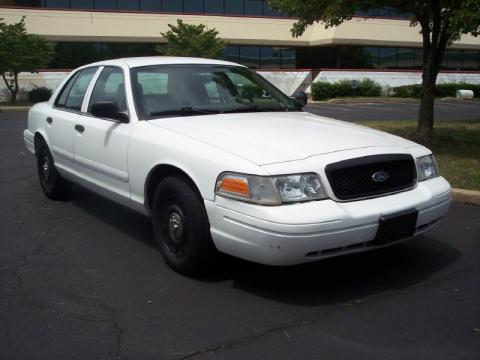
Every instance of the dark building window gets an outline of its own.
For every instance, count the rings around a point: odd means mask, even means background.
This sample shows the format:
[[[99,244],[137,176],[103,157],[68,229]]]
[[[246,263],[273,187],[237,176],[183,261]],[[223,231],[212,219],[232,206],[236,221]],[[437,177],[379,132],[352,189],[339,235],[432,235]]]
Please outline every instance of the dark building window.
[[[52,8],[69,8],[69,0],[46,0],[46,6]]]
[[[372,54],[364,48],[359,46],[340,46],[337,51],[337,53],[333,55],[337,58],[335,66],[341,68],[370,68],[374,67],[377,62],[377,53],[374,54],[374,60],[372,63]],[[328,65],[323,67],[329,67]]]
[[[397,67],[397,48],[380,48],[379,61],[379,63],[378,68],[383,69],[388,69]]]
[[[452,50],[448,50],[446,54],[446,68],[452,70],[462,70],[463,62],[463,51]]]
[[[225,2],[225,14],[229,14],[240,15],[244,13],[244,1],[242,0],[224,0]]]
[[[415,68],[419,68],[423,67],[423,48],[416,48],[414,52],[414,66]]]
[[[70,0],[70,7],[73,9],[93,9],[94,7],[94,0]]]
[[[312,68],[337,68],[337,48],[333,47],[300,47],[296,49],[296,67],[301,68],[307,69]]]
[[[156,55],[155,44],[121,43],[93,43],[71,42],[57,42],[55,48],[55,55],[53,60],[49,67],[52,68],[65,68],[69,69],[74,68],[94,62],[104,60],[122,57],[145,56],[149,56]]]
[[[281,13],[277,11],[272,9],[269,5],[267,1],[264,1],[263,4],[263,14],[264,16],[281,17],[282,15]]]
[[[281,51],[280,53],[280,48],[276,47],[262,47],[261,50],[261,67],[264,68],[272,68],[277,69],[281,67],[280,61]]]
[[[184,0],[184,10],[182,10],[186,13],[204,13],[204,0]]]
[[[260,47],[258,46],[241,46],[240,49],[240,55],[239,62],[244,65],[248,66],[248,67],[256,69],[261,67],[261,60]]]
[[[183,3],[182,1],[166,0],[162,0],[162,11],[169,12],[179,13],[183,12]]]
[[[378,62],[379,56],[379,48],[373,47],[365,47],[364,50],[366,57],[367,55],[368,60],[368,64],[367,68],[378,68],[379,66],[379,60]]]
[[[414,66],[415,49],[411,48],[399,48],[397,54],[397,64],[396,66],[400,68],[413,68]]]
[[[281,48],[280,56],[281,62],[281,66],[279,67],[286,69],[292,69],[296,68],[296,52],[294,48]]]
[[[118,7],[116,0],[70,0],[72,4],[67,0],[16,0],[15,4],[19,6],[47,7],[54,8],[67,8],[88,9],[92,7],[89,3],[94,2],[94,8],[99,9],[113,10],[117,9],[122,10],[162,11],[180,13],[196,13],[257,16],[288,17],[288,14],[282,14],[277,11],[271,9],[267,0],[118,0]],[[372,9],[366,12],[361,10],[354,11],[356,16],[378,17],[407,18],[411,16],[407,13],[395,11],[392,7],[381,7],[376,9]]]
[[[262,16],[263,14],[263,7],[264,1],[262,0],[244,0],[244,10],[246,15]]]
[[[402,69],[421,68],[422,48],[401,48],[346,46],[312,47],[288,47],[241,45],[229,45],[225,48],[223,58],[228,61],[242,64],[255,69],[293,69],[297,68],[328,69],[350,69]],[[153,56],[158,54],[156,50],[157,44],[149,43],[116,43],[57,42],[54,60],[48,67],[53,68],[74,68],[97,61],[122,57]],[[479,70],[480,52],[476,50],[448,50],[446,54],[442,69],[459,70]]]
[[[205,13],[208,14],[223,14],[224,12],[224,1],[222,0],[205,0]]]
[[[162,12],[161,4],[161,0],[140,0],[140,9],[143,11]]]
[[[284,68],[289,69],[296,67],[296,56],[297,52],[295,48],[263,46],[230,45],[225,48],[224,55],[225,60],[242,64],[253,68],[274,69]]]
[[[479,58],[480,52],[476,51],[464,51],[463,64],[463,69],[466,70],[474,70],[479,69]]]
[[[239,60],[239,46],[235,45],[230,45],[225,47],[223,56],[225,60],[233,62],[238,62]]]
[[[161,12],[184,13],[195,13],[235,15],[268,16],[285,16],[271,9],[267,0],[84,0],[16,0],[15,4],[19,6],[36,7],[59,8],[89,9],[110,10],[133,10]]]
[[[375,17],[398,18],[402,18],[402,19],[411,17],[409,13],[396,11],[393,7],[385,6],[387,7],[381,7],[373,9],[366,11],[360,9],[354,12],[354,15],[358,16],[371,17]]]
[[[31,0],[16,0],[15,3],[15,5],[25,7],[40,7],[43,5],[39,2],[41,1]]]
[[[116,10],[117,6],[116,5],[116,0],[95,0],[95,7],[96,9],[105,10]]]
[[[119,10],[134,10],[138,11],[139,9],[139,0],[117,0],[118,11]]]

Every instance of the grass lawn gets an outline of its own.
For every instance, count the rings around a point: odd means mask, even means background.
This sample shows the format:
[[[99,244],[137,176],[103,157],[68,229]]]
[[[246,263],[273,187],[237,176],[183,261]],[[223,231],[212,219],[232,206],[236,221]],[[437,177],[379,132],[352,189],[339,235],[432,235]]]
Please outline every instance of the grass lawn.
[[[449,122],[437,122],[435,125],[434,136],[430,143],[424,144],[433,151],[438,163],[440,174],[446,178],[453,187],[474,190],[480,190],[480,119],[478,120],[473,120]],[[416,132],[416,121],[366,121],[358,123],[360,124],[384,131],[409,139],[418,143],[422,143]]]

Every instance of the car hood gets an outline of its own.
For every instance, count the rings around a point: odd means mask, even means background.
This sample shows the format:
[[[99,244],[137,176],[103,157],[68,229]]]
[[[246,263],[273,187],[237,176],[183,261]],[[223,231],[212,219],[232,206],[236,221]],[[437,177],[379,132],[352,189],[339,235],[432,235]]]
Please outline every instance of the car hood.
[[[304,112],[257,112],[253,113],[219,114],[182,117],[171,117],[153,120],[148,120],[151,124],[162,127],[222,149],[260,165],[264,165],[282,162],[305,159],[312,156],[339,151],[370,147],[405,147],[417,146],[412,142],[386,133],[350,123],[323,117]]]

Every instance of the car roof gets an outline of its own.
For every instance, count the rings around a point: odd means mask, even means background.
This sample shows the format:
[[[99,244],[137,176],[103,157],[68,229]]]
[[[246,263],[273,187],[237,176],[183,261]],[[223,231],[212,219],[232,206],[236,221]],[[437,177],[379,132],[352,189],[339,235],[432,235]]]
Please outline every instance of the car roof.
[[[123,58],[111,60],[102,61],[87,65],[89,66],[96,65],[98,66],[103,65],[119,65],[119,63],[125,64],[131,68],[144,66],[174,64],[195,64],[226,65],[243,66],[232,62],[202,58],[188,57],[181,57],[159,56],[153,56],[151,57],[139,57]]]

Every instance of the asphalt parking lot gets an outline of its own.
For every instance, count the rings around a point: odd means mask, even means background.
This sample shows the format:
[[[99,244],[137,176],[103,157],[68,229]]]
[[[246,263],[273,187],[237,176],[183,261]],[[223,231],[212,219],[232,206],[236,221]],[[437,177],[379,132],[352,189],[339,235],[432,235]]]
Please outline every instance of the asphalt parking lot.
[[[347,121],[380,120],[409,120],[418,118],[419,102],[414,100],[395,100],[393,101],[371,102],[365,101],[346,103],[338,103],[334,102],[310,104],[304,109],[315,114]],[[459,120],[480,119],[480,101],[476,100],[462,100],[450,99],[448,100],[437,100],[435,103],[435,117],[436,121],[452,121]]]
[[[480,345],[480,207],[463,204],[454,204],[447,218],[427,235],[393,247],[364,254],[335,258],[308,265],[273,269],[224,256],[216,272],[203,279],[185,278],[169,270],[152,244],[153,233],[148,219],[77,187],[68,201],[54,202],[44,198],[37,180],[34,157],[23,148],[22,132],[26,124],[26,113],[0,113],[0,265],[0,359],[326,359],[479,359]]]

